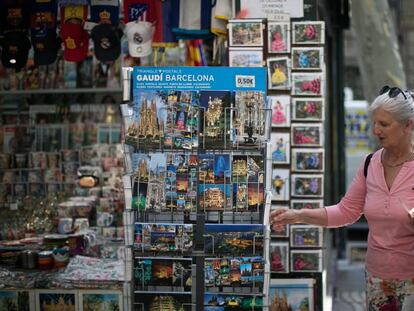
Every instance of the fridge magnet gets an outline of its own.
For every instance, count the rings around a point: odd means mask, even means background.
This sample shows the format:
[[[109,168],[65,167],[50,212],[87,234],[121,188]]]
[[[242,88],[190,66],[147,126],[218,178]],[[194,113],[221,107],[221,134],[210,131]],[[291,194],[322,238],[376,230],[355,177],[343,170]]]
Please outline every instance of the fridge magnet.
[[[270,245],[270,260],[269,258],[270,266],[270,271],[273,273],[289,273],[289,243],[287,242],[271,242]]]
[[[29,311],[35,311],[35,297],[33,291],[21,290],[0,290],[0,310],[6,310]]]
[[[264,42],[263,33],[264,26],[261,19],[234,19],[228,21],[229,37],[229,46],[232,47],[238,46],[239,47],[244,47],[263,46]]]
[[[290,170],[288,169],[273,169],[272,173],[271,182],[271,186],[272,200],[277,201],[282,201],[289,200],[290,194],[289,190],[290,184],[289,185],[290,175]]]
[[[290,112],[290,96],[284,95],[278,96],[268,96],[269,107],[270,106],[272,110],[272,114],[271,121],[272,127],[289,127],[291,119]]]
[[[315,149],[307,148],[303,148],[299,149],[293,148],[292,151],[292,171],[301,172],[323,172],[324,168],[324,149],[322,148]]]
[[[272,132],[270,138],[271,145],[270,145],[272,157],[272,163],[277,164],[289,164],[290,162],[290,134],[288,133],[284,133]]]
[[[277,58],[268,58],[267,61],[269,87],[269,89],[278,90],[286,90],[290,89],[291,85],[290,78],[290,61],[288,57],[279,57]]]
[[[257,149],[264,141],[265,132],[266,106],[264,92],[246,91],[240,91],[235,93],[235,104],[232,110],[231,127],[231,138],[234,148],[251,149]]]
[[[235,48],[229,47],[229,67],[263,67],[263,48]]]
[[[292,95],[305,96],[323,96],[324,92],[324,82],[322,73],[302,73],[296,72],[291,74],[292,78]]]
[[[321,98],[293,98],[292,103],[292,120],[297,121],[324,121],[324,100]]]
[[[292,186],[291,188],[292,190],[291,195],[294,197],[323,197],[323,174],[307,175],[296,174],[292,174],[291,177]]]
[[[59,310],[78,310],[78,298],[77,291],[67,290],[36,290],[36,303],[38,311]]]
[[[367,242],[360,242],[362,241],[356,242],[350,241],[346,243],[346,257],[350,264],[355,265],[360,264],[364,265],[367,249]]]
[[[80,309],[78,310],[84,311],[105,310],[112,311],[116,311],[123,310],[123,299],[121,291],[97,290],[80,290],[79,293],[79,301]]]
[[[322,264],[322,250],[291,250],[290,257],[291,272],[322,272],[323,269]]]
[[[324,142],[323,127],[323,123],[293,123],[291,127],[291,146],[314,147],[323,147]]]
[[[268,53],[290,53],[290,22],[268,22]]]
[[[289,237],[289,226],[287,223],[286,225],[282,225],[275,229],[272,226],[271,229],[271,237],[280,238],[285,238]],[[290,207],[287,205],[282,204],[278,205],[272,204],[271,207],[271,212],[277,209],[287,209]]]
[[[200,114],[202,119],[200,134],[200,143],[203,149],[221,149],[227,147],[228,143],[230,146],[229,134],[230,130],[230,108],[231,96],[230,92],[224,91],[202,91],[200,96],[201,108]]]
[[[290,225],[290,247],[323,247],[323,231],[322,227],[306,225]]]
[[[292,44],[311,44],[309,45],[316,44],[324,44],[325,40],[325,23],[322,21],[315,21],[311,22],[292,22],[292,29],[293,33],[292,38]]]
[[[303,48],[293,47],[292,50],[292,70],[322,70],[323,64],[323,47],[311,48]]]
[[[307,200],[292,200],[290,201],[292,210],[293,209],[315,209],[324,207],[324,205],[323,200],[319,199],[315,200],[305,199]]]
[[[286,310],[301,310],[314,311],[314,287],[315,279],[308,279],[270,279],[270,285],[268,299],[269,299],[268,303],[270,311],[276,311],[280,309],[277,306],[282,305],[287,305]],[[276,308],[271,307],[276,306]]]
[[[221,224],[205,224],[205,239],[204,252],[210,254],[226,254],[251,255],[260,254],[263,250],[264,225],[244,224],[235,225]]]

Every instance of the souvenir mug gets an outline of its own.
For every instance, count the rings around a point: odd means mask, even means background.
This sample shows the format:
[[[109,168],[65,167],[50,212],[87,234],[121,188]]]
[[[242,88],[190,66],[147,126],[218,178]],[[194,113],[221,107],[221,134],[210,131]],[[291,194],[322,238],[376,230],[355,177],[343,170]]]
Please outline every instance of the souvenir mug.
[[[68,264],[69,260],[69,247],[65,246],[65,247],[54,248],[53,253],[54,266],[58,268],[62,268],[66,266]]]
[[[101,227],[105,227],[110,226],[113,222],[114,218],[112,214],[107,212],[99,212],[96,214],[97,220],[97,225]]]
[[[77,218],[74,223],[74,227],[76,231],[84,231],[88,229],[89,227],[89,222],[88,218]]]
[[[72,230],[72,226],[73,222],[72,218],[60,218],[59,221],[58,228],[58,232],[61,234],[67,234],[71,232]]]
[[[44,270],[49,269],[53,267],[53,260],[52,251],[42,251],[38,253],[38,268]]]

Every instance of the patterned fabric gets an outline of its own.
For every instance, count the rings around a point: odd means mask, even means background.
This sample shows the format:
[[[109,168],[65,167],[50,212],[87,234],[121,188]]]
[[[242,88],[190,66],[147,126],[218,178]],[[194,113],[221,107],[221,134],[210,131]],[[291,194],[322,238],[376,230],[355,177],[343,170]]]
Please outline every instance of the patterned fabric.
[[[404,310],[403,305],[405,298],[411,295],[414,295],[414,279],[406,279],[402,280],[398,279],[388,279],[386,280],[372,276],[369,272],[366,271],[366,280],[367,286],[366,290],[367,306],[368,311],[397,311]]]

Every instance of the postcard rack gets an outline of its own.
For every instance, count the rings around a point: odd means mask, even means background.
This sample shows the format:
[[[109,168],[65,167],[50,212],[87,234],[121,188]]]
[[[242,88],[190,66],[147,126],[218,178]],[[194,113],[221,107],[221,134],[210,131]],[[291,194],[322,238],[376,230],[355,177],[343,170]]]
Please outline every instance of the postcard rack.
[[[253,70],[205,67],[201,68],[186,67],[168,68],[135,67],[123,68],[124,78],[124,101],[120,107],[125,135],[124,149],[126,174],[124,178],[126,208],[124,218],[126,225],[126,243],[132,255],[127,260],[131,269],[129,273],[133,310],[157,310],[158,305],[174,305],[181,310],[200,310],[216,301],[226,300],[230,307],[245,304],[256,310],[262,305],[269,274],[265,254],[267,250],[268,229],[263,225],[265,210],[270,208],[270,189],[267,184],[267,173],[270,162],[266,157],[270,134],[271,109],[266,105],[266,70]],[[194,81],[190,83],[176,83],[174,88],[159,80],[180,75]],[[159,81],[149,83],[149,78]]]

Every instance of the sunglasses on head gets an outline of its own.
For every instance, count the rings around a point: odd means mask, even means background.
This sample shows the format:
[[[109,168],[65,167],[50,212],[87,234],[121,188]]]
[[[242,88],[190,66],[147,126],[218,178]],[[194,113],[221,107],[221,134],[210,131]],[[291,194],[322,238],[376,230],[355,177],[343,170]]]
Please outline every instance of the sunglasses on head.
[[[403,95],[405,100],[407,100],[407,96],[405,95],[404,91],[397,87],[391,87],[391,88],[387,85],[381,89],[379,94],[381,95],[387,92],[390,98],[393,98],[401,94]]]

